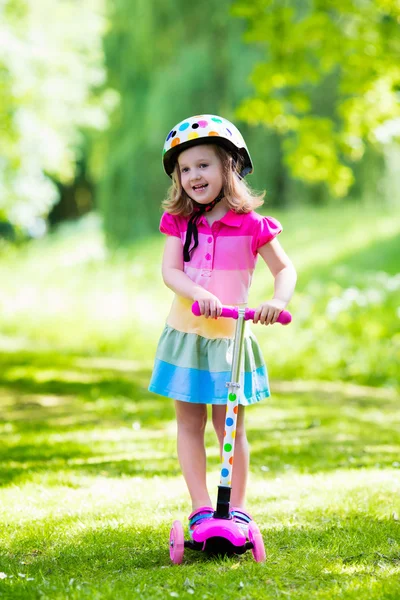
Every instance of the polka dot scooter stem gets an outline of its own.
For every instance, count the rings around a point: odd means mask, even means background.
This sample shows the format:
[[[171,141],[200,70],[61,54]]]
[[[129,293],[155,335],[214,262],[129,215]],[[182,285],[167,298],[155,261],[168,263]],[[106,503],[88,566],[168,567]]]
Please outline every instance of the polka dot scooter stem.
[[[243,343],[245,328],[245,308],[239,308],[235,332],[230,382],[229,380],[226,385],[228,389],[228,393],[226,409],[225,430],[223,445],[222,460],[222,465],[218,490],[217,504],[215,515],[218,518],[223,518],[227,519],[231,518],[230,511],[230,497],[232,477],[237,417],[240,391],[241,387],[240,381]]]
[[[220,485],[225,486],[231,486],[233,461],[235,441],[237,416],[238,410],[240,390],[241,386],[240,381],[241,365],[243,342],[245,327],[244,323],[245,315],[245,309],[240,308],[238,311],[238,316],[235,333],[234,346],[230,381],[226,384],[228,391],[226,410],[225,429],[223,447],[221,475],[220,480]]]
[[[220,485],[227,485],[231,487],[233,461],[236,426],[238,407],[239,388],[229,386],[228,397],[228,401],[226,411],[225,429],[223,447],[222,466],[221,470]]]
[[[234,342],[231,373],[230,380],[226,385],[228,389],[225,423],[225,431],[223,444],[222,465],[218,489],[217,506],[214,517],[222,519],[230,519],[230,501],[236,428],[239,400],[241,389],[240,379],[242,358],[243,342],[245,327],[245,321],[253,319],[255,309],[232,307],[223,307],[221,316],[231,318],[237,319]],[[292,317],[288,311],[282,311],[279,316],[277,322],[285,325],[291,322]],[[200,316],[200,309],[197,302],[192,305],[192,311],[196,316]]]

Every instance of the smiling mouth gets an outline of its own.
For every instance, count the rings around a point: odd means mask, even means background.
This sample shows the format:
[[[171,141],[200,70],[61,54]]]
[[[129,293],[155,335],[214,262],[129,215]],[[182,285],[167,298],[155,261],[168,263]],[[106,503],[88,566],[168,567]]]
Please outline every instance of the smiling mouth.
[[[200,191],[206,189],[208,186],[208,184],[200,184],[202,185],[193,186],[193,188],[192,189],[196,191]]]

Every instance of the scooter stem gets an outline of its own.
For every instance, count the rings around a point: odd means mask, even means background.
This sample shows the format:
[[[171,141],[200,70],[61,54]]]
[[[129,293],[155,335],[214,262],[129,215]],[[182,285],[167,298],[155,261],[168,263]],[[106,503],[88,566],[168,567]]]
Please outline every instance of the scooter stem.
[[[225,433],[223,443],[222,464],[216,510],[214,514],[216,518],[230,519],[230,501],[232,477],[236,428],[239,401],[241,364],[245,326],[245,308],[239,308],[235,331],[231,373],[230,381],[225,384],[228,389],[228,396],[226,408]]]

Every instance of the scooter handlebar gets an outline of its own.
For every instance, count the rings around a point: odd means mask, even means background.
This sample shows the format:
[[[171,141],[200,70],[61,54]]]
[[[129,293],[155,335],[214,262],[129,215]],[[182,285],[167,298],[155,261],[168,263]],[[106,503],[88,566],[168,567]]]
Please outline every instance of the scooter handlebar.
[[[221,317],[229,318],[238,319],[239,313],[238,307],[223,306],[222,309]],[[290,312],[283,310],[278,317],[277,322],[283,325],[288,325],[292,320],[292,316]],[[253,320],[256,309],[246,308],[244,318],[246,320]],[[197,301],[192,305],[192,312],[196,317],[201,315],[199,304]]]

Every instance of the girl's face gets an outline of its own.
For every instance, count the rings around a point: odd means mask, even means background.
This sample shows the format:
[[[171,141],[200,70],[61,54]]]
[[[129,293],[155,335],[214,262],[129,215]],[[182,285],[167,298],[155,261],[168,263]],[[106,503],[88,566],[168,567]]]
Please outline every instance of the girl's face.
[[[213,146],[207,144],[203,144],[189,148],[181,153],[178,158],[178,165],[182,187],[188,196],[200,204],[207,204],[213,201],[219,194],[223,186],[223,176],[222,163]]]

